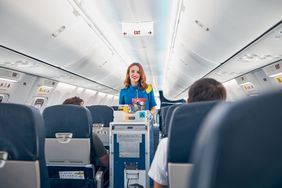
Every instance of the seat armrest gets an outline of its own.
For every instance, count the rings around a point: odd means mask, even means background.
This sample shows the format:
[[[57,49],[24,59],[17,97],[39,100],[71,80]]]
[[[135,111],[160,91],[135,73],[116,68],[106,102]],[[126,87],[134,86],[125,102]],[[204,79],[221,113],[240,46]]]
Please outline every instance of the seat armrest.
[[[109,172],[109,168],[107,167],[100,167],[96,173],[95,180],[96,178],[96,188],[103,188],[104,186],[105,174]],[[108,180],[109,182],[108,178],[105,182],[107,184],[109,183]]]

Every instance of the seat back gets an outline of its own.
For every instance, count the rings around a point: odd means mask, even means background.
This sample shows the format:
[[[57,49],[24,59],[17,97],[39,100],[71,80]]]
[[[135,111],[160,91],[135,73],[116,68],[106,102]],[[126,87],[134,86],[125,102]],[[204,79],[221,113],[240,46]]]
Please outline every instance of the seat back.
[[[159,96],[161,104],[160,103],[161,108],[167,106],[169,106],[175,104],[181,104],[187,102],[183,99],[177,100],[171,101],[173,100],[167,100],[169,99],[165,98],[162,90],[159,90]]]
[[[170,106],[169,106],[166,113],[165,118],[165,124],[164,124],[162,137],[167,137],[168,135],[169,128],[172,117],[172,115],[174,111],[176,108],[177,107],[183,104],[175,104]]]
[[[172,114],[170,123],[169,127],[168,142],[168,167],[169,181],[170,187],[182,187],[190,180],[186,177],[190,175],[193,164],[191,162],[190,156],[195,139],[198,133],[200,127],[203,121],[206,116],[210,111],[218,102],[214,101],[208,102],[197,102],[188,104],[184,104],[176,107]],[[181,176],[178,175],[181,174]]]
[[[282,93],[280,92],[260,96],[243,100],[239,102],[227,106],[223,105],[217,106],[208,116],[203,124],[202,129],[197,139],[193,156],[193,160],[195,164],[192,174],[190,187],[197,188],[233,188],[268,187],[275,188],[282,187],[282,165],[281,161],[282,155],[282,149],[281,145],[282,141],[282,120],[281,115]]]
[[[44,156],[44,128],[42,116],[38,110],[32,107],[18,104],[12,104],[4,103],[0,105],[0,187],[11,188],[25,187],[34,188],[44,188],[49,187],[48,183],[48,179]]]
[[[169,107],[170,106],[164,106],[166,107],[161,107],[160,112],[160,117],[159,115],[160,119],[160,123],[159,121],[160,125],[160,128],[159,128],[162,135],[164,135],[165,120],[167,111]]]
[[[90,112],[87,108],[77,105],[69,105],[58,105],[47,107],[43,112],[43,116],[46,128],[46,135],[45,150],[46,160],[48,167],[50,181],[52,187],[69,186],[71,181],[73,185],[79,186],[74,181],[85,180],[86,184],[90,184],[94,186],[94,179],[95,169],[91,162],[93,159],[91,150],[92,146],[92,135],[91,131],[92,121]]]
[[[87,107],[91,113],[92,119],[93,124],[103,124],[104,127],[109,127],[111,121],[112,122],[113,122],[114,116],[114,111],[112,107],[105,105],[92,105]]]
[[[109,147],[109,128],[110,122],[113,122],[114,116],[114,111],[112,107],[104,105],[93,105],[87,107],[91,113],[92,119],[93,128],[92,131],[98,135],[102,142],[103,142],[104,146]]]

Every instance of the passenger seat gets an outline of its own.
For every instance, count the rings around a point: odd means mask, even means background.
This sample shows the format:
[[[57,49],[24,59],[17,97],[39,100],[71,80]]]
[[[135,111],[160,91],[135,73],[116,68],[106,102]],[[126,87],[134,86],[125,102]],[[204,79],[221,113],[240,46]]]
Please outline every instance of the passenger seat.
[[[39,111],[34,107],[17,104],[4,103],[0,105],[0,187],[7,188],[48,188],[49,185],[44,153],[44,125],[43,119]]]
[[[218,105],[208,116],[203,125],[203,127],[197,140],[192,160],[195,164],[192,173],[191,182],[189,187],[194,188],[272,188],[282,188],[282,118],[281,114],[282,100],[282,92],[277,92],[246,99],[229,105]]]

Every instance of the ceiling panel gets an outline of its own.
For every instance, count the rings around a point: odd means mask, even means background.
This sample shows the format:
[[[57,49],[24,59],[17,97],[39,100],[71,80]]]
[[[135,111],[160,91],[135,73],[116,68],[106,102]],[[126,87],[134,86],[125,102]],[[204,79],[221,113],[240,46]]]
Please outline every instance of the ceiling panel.
[[[238,52],[280,21],[282,17],[282,0],[271,0],[267,1],[261,0],[212,0],[208,1],[202,0],[193,1],[185,0],[102,0],[51,0],[45,1],[27,0],[23,1],[11,0],[0,0],[0,44],[7,47],[88,79],[100,83],[116,90],[122,87],[125,72],[128,65],[133,62],[139,62],[144,66],[148,81],[153,84],[155,90],[163,89],[167,98],[174,98],[187,89],[192,83],[223,63],[229,60],[209,76],[224,80],[228,80],[242,73],[274,61],[281,56],[281,39],[271,40],[261,40],[230,60],[228,59]],[[121,25],[124,22],[147,22],[154,21],[154,35],[150,37],[123,37]],[[27,68],[21,68],[22,71],[27,71],[31,73],[36,70],[45,77],[59,79],[63,74],[56,71],[39,61],[34,63],[34,69]],[[74,82],[77,77],[70,78],[66,75],[64,79]],[[245,61],[251,54],[256,54],[251,61]],[[8,61],[15,62],[12,55]],[[259,57],[265,57],[265,59],[255,60]],[[9,66],[16,68],[12,62]],[[270,59],[270,55],[276,58]],[[49,72],[43,71],[42,67]]]
[[[212,77],[224,82],[233,78],[241,75],[251,71],[258,68],[262,67],[279,60],[282,59],[282,24],[280,24],[267,34],[244,50],[222,65],[222,66],[215,70],[211,73],[206,76],[208,77]]]
[[[19,54],[3,48],[0,48],[0,67],[2,67],[23,72],[30,74],[35,75],[54,80],[74,85],[103,92],[111,94],[116,95],[118,94],[118,90],[96,83],[86,78],[81,77],[71,73],[43,63],[28,57]]]
[[[199,61],[188,58],[173,57],[175,52],[181,51],[184,47],[187,52],[191,52],[202,59],[207,65],[198,76],[201,77],[220,65],[227,60],[280,21],[282,17],[282,1],[278,0],[268,1],[249,0],[251,1],[238,0],[228,1],[223,0],[203,1],[205,0],[193,1],[184,0],[180,7],[179,22],[175,31],[175,40],[171,45],[173,48],[170,53],[173,58],[169,58],[166,67],[175,66],[181,66],[181,61],[175,61],[175,59],[181,59],[189,64],[204,64]],[[182,82],[187,88],[191,85],[191,81],[177,80],[178,76],[173,79],[169,79],[169,72],[168,70],[164,76],[166,83],[165,89],[176,83]],[[172,92],[165,91],[165,95],[170,98],[176,97],[182,92],[180,87],[170,91]],[[198,71],[193,69],[185,72],[185,74],[193,74],[194,71]],[[230,71],[232,69],[234,64],[230,63]],[[251,66],[252,68],[259,67],[257,63],[255,66]]]

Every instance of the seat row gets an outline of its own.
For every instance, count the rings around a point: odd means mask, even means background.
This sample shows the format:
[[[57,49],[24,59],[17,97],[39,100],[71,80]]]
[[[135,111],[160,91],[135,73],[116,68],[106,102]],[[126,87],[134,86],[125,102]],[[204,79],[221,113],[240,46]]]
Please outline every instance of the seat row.
[[[234,103],[224,102],[199,102],[187,104],[175,105],[170,108],[171,112],[167,111],[170,115],[167,121],[168,149],[168,169],[169,183],[170,187],[216,188],[225,187],[234,188],[241,187],[282,187],[282,165],[281,161],[282,153],[282,118],[281,113],[282,95],[281,91],[242,100]]]
[[[32,107],[18,104],[6,104],[4,103],[0,105],[0,178],[1,186],[8,188],[23,187],[28,187],[32,188],[39,187],[43,188],[51,186],[52,187],[96,187],[96,183],[94,178],[95,174],[91,149],[92,141],[92,123],[104,124],[108,126],[109,122],[113,121],[113,111],[110,107],[100,106],[91,106],[86,108],[76,105],[57,105],[46,108],[43,113],[43,118],[38,110]]]

